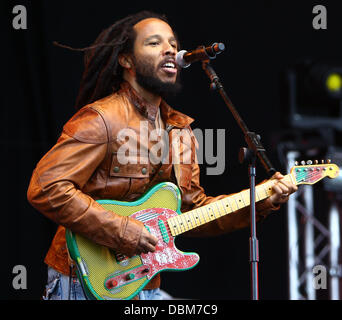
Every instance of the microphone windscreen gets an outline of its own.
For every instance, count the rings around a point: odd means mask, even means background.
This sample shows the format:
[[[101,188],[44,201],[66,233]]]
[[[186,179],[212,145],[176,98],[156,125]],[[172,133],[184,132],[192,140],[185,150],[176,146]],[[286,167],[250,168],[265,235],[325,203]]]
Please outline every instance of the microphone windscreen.
[[[184,55],[189,51],[183,50],[179,51],[176,55],[176,61],[177,65],[183,68],[186,68],[190,66],[190,63],[185,62],[184,57]]]

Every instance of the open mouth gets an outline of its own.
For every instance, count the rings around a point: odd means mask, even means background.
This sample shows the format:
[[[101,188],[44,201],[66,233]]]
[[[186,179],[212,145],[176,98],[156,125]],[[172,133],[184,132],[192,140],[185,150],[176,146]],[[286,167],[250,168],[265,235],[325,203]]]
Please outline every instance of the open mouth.
[[[162,64],[161,68],[167,73],[172,74],[176,74],[177,72],[177,67],[175,62],[171,60],[168,61]]]

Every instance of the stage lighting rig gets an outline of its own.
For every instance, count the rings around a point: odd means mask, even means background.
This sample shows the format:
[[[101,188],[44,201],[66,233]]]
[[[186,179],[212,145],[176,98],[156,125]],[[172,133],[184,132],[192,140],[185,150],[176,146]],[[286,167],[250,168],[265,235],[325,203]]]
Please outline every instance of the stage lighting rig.
[[[342,200],[341,195],[342,197],[342,174],[341,174],[335,179],[327,179],[323,182],[324,188],[326,191],[335,193],[339,195],[341,200]],[[329,157],[333,163],[334,163],[339,166],[340,170],[341,173],[342,171],[342,147],[330,146],[327,153],[327,157]]]
[[[288,69],[286,73],[286,83],[287,93],[285,96],[286,108],[289,112],[288,122],[290,126],[294,128],[309,129],[330,128],[342,131],[342,61],[337,63],[307,60],[296,64]]]

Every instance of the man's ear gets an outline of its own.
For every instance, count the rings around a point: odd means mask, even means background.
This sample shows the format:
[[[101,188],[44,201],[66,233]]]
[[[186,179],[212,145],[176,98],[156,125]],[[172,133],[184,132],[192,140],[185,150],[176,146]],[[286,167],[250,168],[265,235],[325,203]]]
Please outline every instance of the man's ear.
[[[125,54],[120,54],[118,57],[118,61],[121,66],[126,69],[131,69],[133,67],[133,63],[131,57],[129,55]]]

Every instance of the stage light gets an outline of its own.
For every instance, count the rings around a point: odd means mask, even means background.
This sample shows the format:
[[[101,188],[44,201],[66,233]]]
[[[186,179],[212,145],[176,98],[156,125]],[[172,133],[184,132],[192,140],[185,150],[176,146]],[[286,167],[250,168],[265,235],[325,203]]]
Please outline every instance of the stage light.
[[[342,85],[342,78],[341,74],[335,73],[331,73],[327,75],[326,80],[326,85],[328,92],[333,93],[331,94],[341,93]]]
[[[295,64],[286,71],[285,93],[282,98],[284,110],[288,116],[288,122],[291,127],[307,129],[325,128],[329,127],[342,131],[342,61],[336,62],[327,62],[307,60]]]
[[[323,101],[327,101],[327,99],[340,100],[342,99],[342,66],[336,65],[331,64],[333,63],[316,62],[312,62],[306,64],[304,68],[303,67],[301,71],[302,73],[301,77],[305,84],[305,89],[307,94],[310,94]]]

